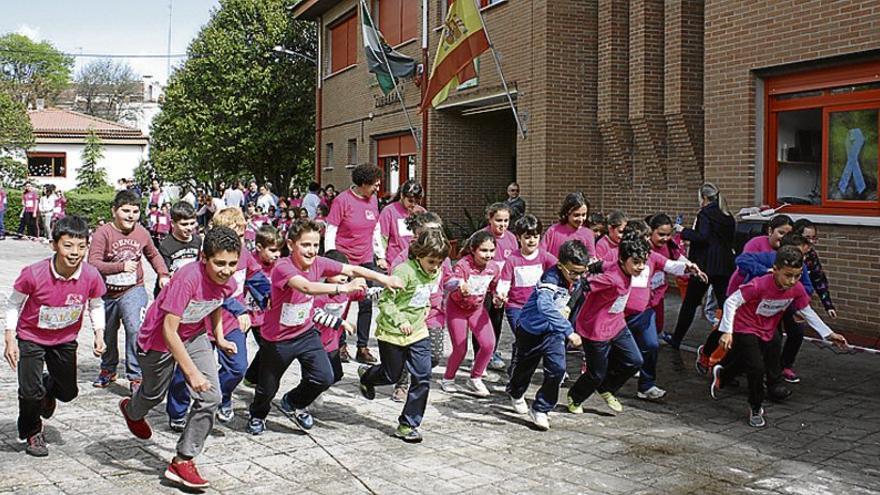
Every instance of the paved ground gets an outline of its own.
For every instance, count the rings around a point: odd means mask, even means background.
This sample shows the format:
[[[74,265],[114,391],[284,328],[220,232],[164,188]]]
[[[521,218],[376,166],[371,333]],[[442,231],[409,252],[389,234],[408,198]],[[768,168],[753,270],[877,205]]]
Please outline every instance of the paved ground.
[[[360,398],[355,386],[356,365],[346,365],[344,382],[329,391],[326,405],[316,412],[317,426],[306,436],[275,410],[270,417],[270,432],[256,438],[243,433],[251,390],[240,389],[235,402],[236,418],[231,427],[217,426],[199,463],[203,474],[212,481],[212,493],[383,493],[467,493],[738,494],[880,494],[880,358],[871,355],[841,356],[806,345],[797,367],[804,378],[789,403],[767,405],[768,427],[758,431],[745,425],[746,403],[742,392],[715,402],[708,398],[706,380],[692,372],[693,353],[661,349],[659,382],[670,391],[666,402],[648,403],[635,399],[634,383],[627,384],[620,395],[627,409],[618,417],[607,416],[599,404],[582,416],[554,412],[551,432],[532,431],[526,418],[513,413],[504,394],[497,392],[487,399],[445,394],[433,387],[423,429],[425,443],[413,447],[390,437],[401,407],[387,399],[391,388],[382,389],[373,403]],[[176,437],[167,427],[162,409],[148,416],[157,431],[151,441],[139,441],[129,434],[117,410],[118,399],[128,393],[124,383],[103,391],[89,385],[98,365],[91,355],[87,331],[80,340],[80,396],[70,404],[62,404],[45,427],[52,455],[45,459],[28,458],[16,438],[16,379],[4,362],[0,372],[0,492],[44,493],[137,494],[178,491],[161,480],[161,473],[172,454]],[[48,254],[46,247],[23,241],[0,241],[0,293],[5,298],[21,266]],[[285,383],[290,386],[298,379],[298,369],[292,369]],[[706,330],[694,329],[692,339],[702,338]],[[577,363],[572,360],[571,372],[577,377]],[[673,312],[678,303],[673,299],[668,309]]]

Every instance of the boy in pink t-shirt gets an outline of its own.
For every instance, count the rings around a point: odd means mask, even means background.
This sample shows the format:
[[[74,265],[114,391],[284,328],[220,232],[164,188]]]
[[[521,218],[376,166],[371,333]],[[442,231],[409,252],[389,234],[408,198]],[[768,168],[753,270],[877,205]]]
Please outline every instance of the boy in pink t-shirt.
[[[625,321],[625,311],[630,294],[632,278],[642,274],[650,252],[650,246],[642,236],[627,236],[619,243],[619,257],[617,262],[604,264],[604,272],[589,279],[590,289],[576,317],[575,331],[581,336],[587,369],[570,389],[568,396],[568,410],[576,415],[583,412],[581,404],[601,386],[600,396],[614,413],[622,412],[623,407],[614,395],[643,364],[641,352]]]
[[[720,390],[739,373],[745,373],[748,380],[750,412],[749,426],[762,427],[766,425],[762,404],[765,393],[764,389],[765,363],[778,363],[780,356],[780,340],[776,338],[777,328],[789,306],[826,340],[841,348],[847,348],[846,339],[829,328],[810,306],[810,298],[800,281],[803,264],[803,254],[796,246],[783,246],[777,252],[772,273],[754,279],[741,287],[726,299],[719,331],[723,333],[719,345],[729,352],[719,364],[713,367],[713,378],[709,394],[716,399]],[[768,383],[768,389],[775,384]]]
[[[162,401],[170,384],[176,367],[181,369],[195,399],[189,413],[186,425],[177,443],[177,453],[164,473],[165,478],[190,489],[201,489],[208,486],[208,481],[201,477],[193,461],[201,451],[212,428],[221,397],[216,360],[206,330],[209,323],[212,330],[216,347],[222,352],[232,355],[237,351],[235,344],[225,339],[222,325],[221,304],[235,292],[237,285],[233,276],[239,260],[241,241],[235,232],[225,227],[214,227],[205,235],[201,260],[197,263],[191,263],[179,269],[149,308],[137,336],[140,364],[143,371],[143,382],[132,397],[122,399],[119,406],[130,431],[138,438],[149,439],[153,432],[145,418],[150,410]]]
[[[27,441],[26,453],[41,457],[49,454],[42,431],[42,418],[48,419],[53,415],[57,400],[68,403],[78,395],[76,358],[77,338],[82,322],[82,316],[88,307],[94,333],[94,354],[99,357],[104,351],[104,310],[102,297],[106,291],[102,278],[95,268],[83,262],[88,245],[89,231],[87,223],[81,217],[71,216],[56,221],[52,235],[53,256],[24,268],[15,282],[7,306],[4,357],[12,368],[18,372],[19,417],[17,422],[19,438]],[[44,363],[49,373],[44,372]]]
[[[263,226],[256,233],[255,245],[256,249],[252,255],[260,265],[263,276],[270,280],[273,269],[280,256],[284,241],[283,233],[270,226]],[[266,301],[257,301],[252,294],[248,293],[246,299],[251,321],[251,334],[258,346],[262,346],[261,328],[264,320]],[[251,361],[244,376],[243,383],[246,387],[254,388],[258,380],[260,357],[259,350]]]

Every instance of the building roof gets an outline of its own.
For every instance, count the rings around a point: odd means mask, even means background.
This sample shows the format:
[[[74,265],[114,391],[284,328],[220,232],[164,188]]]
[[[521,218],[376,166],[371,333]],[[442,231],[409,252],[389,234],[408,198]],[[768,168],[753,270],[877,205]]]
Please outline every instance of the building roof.
[[[302,0],[292,8],[294,18],[304,20],[316,20],[323,14],[332,7],[340,3],[343,0]]]
[[[107,120],[69,110],[54,108],[27,111],[32,125],[35,138],[84,138],[88,133],[90,129],[94,129],[99,138],[107,140],[130,139],[146,139],[145,135],[138,129],[126,126]]]

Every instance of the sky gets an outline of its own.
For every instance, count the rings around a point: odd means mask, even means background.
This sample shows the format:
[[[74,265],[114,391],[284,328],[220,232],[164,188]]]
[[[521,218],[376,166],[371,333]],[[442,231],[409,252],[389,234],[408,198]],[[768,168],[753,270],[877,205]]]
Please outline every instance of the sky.
[[[49,41],[60,51],[71,54],[167,54],[168,48],[169,2],[171,6],[172,35],[171,54],[184,54],[189,43],[209,19],[212,10],[219,5],[219,0],[1,0],[3,14],[0,18],[0,35],[15,31],[38,41]],[[142,76],[149,75],[164,84],[166,80],[166,58],[129,58],[124,60]],[[74,72],[81,66],[94,58],[77,57]],[[171,66],[181,62],[182,58],[172,58]]]

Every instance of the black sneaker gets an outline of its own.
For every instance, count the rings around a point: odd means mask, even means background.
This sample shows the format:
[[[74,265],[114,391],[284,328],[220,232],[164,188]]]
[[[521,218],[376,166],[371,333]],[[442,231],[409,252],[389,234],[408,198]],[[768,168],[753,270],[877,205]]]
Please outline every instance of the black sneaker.
[[[359,384],[359,389],[364,398],[371,400],[375,400],[375,387],[372,385],[363,383],[362,379],[365,374],[371,367],[367,365],[363,365],[358,368]]]
[[[750,409],[749,424],[751,427],[760,428],[766,426],[766,422],[764,418],[764,412],[763,408],[758,408],[758,410]]]
[[[39,432],[27,438],[26,454],[37,457],[45,457],[49,454],[47,445],[44,436],[42,432]]]
[[[247,433],[254,435],[259,435],[263,434],[266,430],[266,420],[264,419],[254,417],[250,417],[246,429]]]

